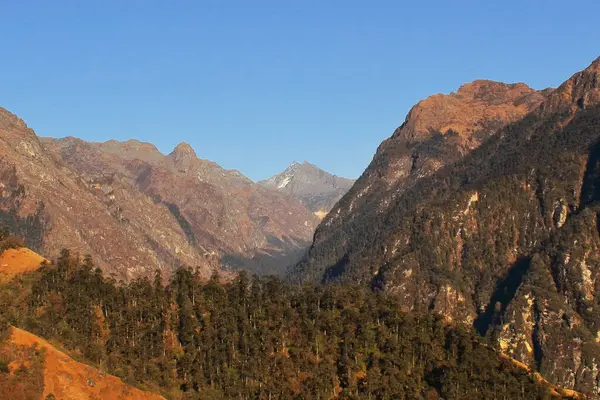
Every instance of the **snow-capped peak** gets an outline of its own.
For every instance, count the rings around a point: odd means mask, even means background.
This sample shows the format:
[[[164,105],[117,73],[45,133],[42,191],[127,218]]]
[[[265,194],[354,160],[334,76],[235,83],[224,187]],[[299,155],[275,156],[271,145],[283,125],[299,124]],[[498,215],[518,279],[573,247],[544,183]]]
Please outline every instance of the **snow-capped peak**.
[[[282,172],[273,176],[266,180],[258,182],[265,186],[293,196],[303,203],[313,212],[328,212],[335,203],[352,185],[354,181],[333,175],[305,161],[301,163],[294,161]]]

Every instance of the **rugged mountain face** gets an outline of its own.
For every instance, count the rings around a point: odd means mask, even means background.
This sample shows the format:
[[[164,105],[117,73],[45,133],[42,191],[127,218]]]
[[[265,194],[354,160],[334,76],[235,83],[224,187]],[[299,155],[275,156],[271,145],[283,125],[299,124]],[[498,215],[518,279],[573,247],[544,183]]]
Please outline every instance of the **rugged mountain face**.
[[[302,202],[307,208],[322,219],[335,205],[338,200],[352,187],[354,180],[336,176],[329,173],[305,161],[301,163],[293,162],[286,170],[268,179],[258,182],[266,187],[288,194]]]
[[[150,144],[133,141],[123,142],[89,143],[73,138],[56,140],[38,138],[24,122],[4,109],[0,109],[0,223],[26,238],[29,246],[48,257],[54,257],[64,246],[82,254],[91,254],[100,267],[122,279],[151,275],[157,267],[167,273],[181,264],[198,267],[205,278],[221,267],[240,267],[259,272],[272,272],[299,256],[310,239],[318,219],[295,200],[252,183],[236,171],[228,171],[211,162],[198,159],[189,145],[181,144],[167,157]]]
[[[538,92],[521,83],[509,84],[480,80],[461,86],[457,92],[448,95],[436,94],[422,101],[411,109],[404,122],[392,135],[380,145],[371,163],[349,192],[332,212],[326,223],[330,230],[341,229],[345,223],[355,215],[363,213],[362,209],[386,207],[396,195],[414,184],[418,180],[431,174],[445,166],[450,165],[468,154],[485,140],[507,124],[521,119],[541,103],[548,91]],[[370,202],[381,203],[376,205]]]
[[[254,183],[237,171],[225,170],[215,163],[197,158],[193,149],[187,143],[181,143],[167,156],[162,155],[150,144],[133,141],[126,142],[88,143],[72,138],[58,140],[43,139],[46,148],[78,174],[106,193],[125,210],[118,200],[117,189],[121,187],[120,192],[139,196],[166,210],[173,216],[184,236],[186,245],[175,250],[182,252],[197,252],[207,259],[218,257],[220,265],[246,269],[260,273],[280,273],[285,267],[299,258],[308,244],[318,220],[299,203],[288,196],[268,190]],[[120,211],[125,220],[132,220],[126,211]]]
[[[296,276],[306,279],[311,275],[315,278],[322,272],[314,273],[323,266],[333,265],[341,261],[347,252],[344,246],[350,239],[346,237],[350,231],[354,231],[353,237],[360,238],[361,226],[368,224],[389,209],[394,201],[423,178],[460,160],[509,123],[519,120],[540,105],[550,90],[538,92],[522,84],[506,84],[488,81],[477,81],[462,86],[457,92],[446,95],[437,94],[422,101],[412,108],[404,123],[386,140],[379,147],[371,163],[349,191],[338,203],[316,231],[312,252],[297,270]],[[325,259],[313,256],[321,246],[327,247],[331,245],[339,250],[332,253],[323,252]]]
[[[534,92],[524,86],[477,82],[462,87],[457,93],[446,97],[434,96],[413,108],[406,121],[379,149],[369,168],[317,229],[313,247],[291,275],[297,280],[360,281],[379,288],[396,297],[403,309],[428,309],[442,314],[450,321],[472,324],[483,334],[493,335],[504,352],[538,370],[556,384],[599,395],[599,345],[600,298],[598,290],[600,225],[598,221],[600,138],[600,59],[553,91]]]

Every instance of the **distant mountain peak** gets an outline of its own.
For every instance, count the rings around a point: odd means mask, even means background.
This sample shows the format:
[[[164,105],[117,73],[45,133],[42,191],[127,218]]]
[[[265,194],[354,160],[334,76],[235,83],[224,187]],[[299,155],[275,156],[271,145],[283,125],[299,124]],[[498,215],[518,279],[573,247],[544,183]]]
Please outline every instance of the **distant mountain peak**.
[[[293,161],[284,171],[260,182],[263,186],[283,192],[296,198],[322,219],[333,206],[350,188],[354,182],[354,180],[339,177],[329,173],[306,161],[299,162]]]
[[[302,164],[296,161],[294,161],[283,171],[285,172],[292,171],[296,171]]]

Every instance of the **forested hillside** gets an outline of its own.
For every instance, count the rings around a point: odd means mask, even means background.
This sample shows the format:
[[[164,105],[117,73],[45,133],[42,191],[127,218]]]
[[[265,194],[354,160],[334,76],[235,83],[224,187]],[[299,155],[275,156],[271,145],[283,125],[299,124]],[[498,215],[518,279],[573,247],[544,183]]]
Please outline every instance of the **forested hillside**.
[[[4,330],[0,328],[0,392],[11,399],[20,400],[38,399],[47,400],[93,400],[108,399],[131,400],[165,400],[162,396],[155,393],[140,390],[124,383],[119,379],[87,365],[76,361],[46,341],[28,332],[14,327]]]
[[[179,269],[168,283],[157,273],[153,282],[145,278],[125,284],[103,277],[90,258],[78,259],[65,250],[55,265],[44,265],[38,272],[23,276],[2,287],[0,293],[0,314],[3,320],[60,343],[72,353],[131,384],[159,391],[171,399],[295,399],[365,398],[380,399],[548,399],[559,396],[559,391],[500,354],[467,327],[449,325],[440,317],[430,313],[404,313],[385,295],[356,286],[289,286],[275,278],[250,278],[244,273],[228,284],[221,284],[216,277],[205,283],[193,270]]]

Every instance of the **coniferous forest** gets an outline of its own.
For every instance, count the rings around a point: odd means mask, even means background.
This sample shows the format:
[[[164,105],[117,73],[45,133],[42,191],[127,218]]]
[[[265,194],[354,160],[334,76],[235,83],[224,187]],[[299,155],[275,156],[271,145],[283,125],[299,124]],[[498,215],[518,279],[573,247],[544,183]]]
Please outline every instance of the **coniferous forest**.
[[[551,399],[551,389],[498,353],[468,327],[449,324],[432,313],[402,313],[391,298],[362,287],[347,285],[312,286],[291,286],[274,277],[258,278],[242,273],[230,282],[220,282],[216,276],[207,282],[200,280],[193,270],[181,268],[166,283],[158,271],[153,281],[143,277],[127,284],[104,276],[89,257],[81,259],[64,250],[55,264],[46,265],[33,274],[25,275],[2,287],[0,294],[0,309],[4,329],[8,323],[22,327],[59,345],[74,357],[115,375],[138,387],[159,392],[171,399],[326,399],[330,398],[351,399]]]

